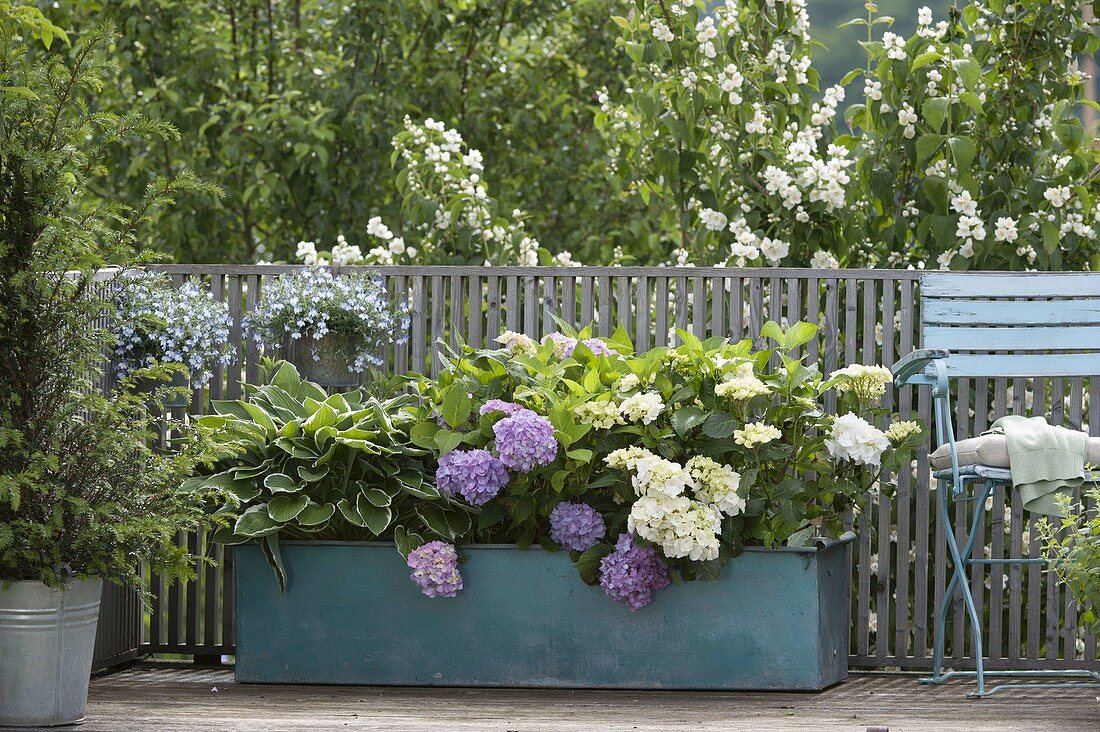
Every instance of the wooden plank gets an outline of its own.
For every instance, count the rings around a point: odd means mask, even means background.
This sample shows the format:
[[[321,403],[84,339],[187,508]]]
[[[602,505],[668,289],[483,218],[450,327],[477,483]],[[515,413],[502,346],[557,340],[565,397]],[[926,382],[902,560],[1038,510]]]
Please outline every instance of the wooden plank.
[[[784,278],[784,290],[786,294],[786,320],[788,324],[793,324],[802,320],[801,297],[801,286],[800,281],[794,278]],[[802,346],[795,351],[796,356],[802,354]]]
[[[910,560],[909,556],[912,473],[905,466],[897,477],[898,486],[894,503],[897,516],[896,523],[895,608],[895,628],[894,655],[899,656],[910,656],[909,641],[909,618],[911,610],[909,604]],[[912,282],[904,281],[899,284],[900,332],[898,357],[913,351]],[[899,417],[904,420],[912,418],[913,387],[905,387],[899,391]],[[891,359],[884,353],[884,363]]]
[[[466,330],[466,321],[465,304],[463,296],[464,291],[462,278],[459,274],[450,276],[449,295],[449,312],[447,341],[452,349],[457,350]]]
[[[528,275],[523,278],[523,313],[524,333],[536,340],[540,339],[539,328],[539,322],[542,309],[538,291],[539,281],[534,275]]]
[[[761,347],[763,343],[759,335],[764,322],[764,309],[763,280],[758,277],[748,278],[749,294],[749,330],[748,335],[757,347]]]
[[[679,277],[675,279],[675,328],[678,330],[686,330],[688,327],[688,320],[689,300],[688,279],[685,277]],[[679,345],[681,341],[678,336],[672,341],[671,345]]]
[[[701,340],[707,338],[707,310],[706,281],[701,277],[693,277],[692,282],[691,325],[693,334]]]
[[[412,286],[411,335],[412,370],[421,373],[425,373],[427,369],[427,302],[426,281],[423,276],[414,275],[410,277]]]
[[[729,324],[731,340],[738,342],[746,337],[744,322],[745,304],[744,279],[740,277],[731,278],[729,305]]]
[[[247,337],[245,345],[245,378],[247,383],[254,384],[259,381],[260,345],[255,338]],[[246,315],[256,310],[262,297],[262,275],[248,275],[246,285],[247,289],[245,306]]]
[[[921,289],[926,299],[941,297],[984,297],[988,298],[1007,297],[1017,297],[1031,293],[1041,293],[1046,298],[1065,297],[1081,298],[1100,297],[1100,278],[1094,273],[1080,272],[1076,273],[1046,273],[1042,274],[990,273],[971,274],[943,273],[925,273],[921,279]]]
[[[879,567],[877,606],[876,611],[879,631],[876,635],[876,655],[883,660],[890,655],[895,638],[890,635],[892,576],[891,538],[894,533],[892,518],[893,505],[890,499],[880,491],[876,491],[878,506],[877,528]],[[881,358],[876,358],[872,351],[870,363],[893,363],[895,352],[894,338],[895,282],[886,280],[881,283],[881,308],[878,313],[878,319],[882,326]],[[884,407],[892,412],[894,405],[894,391],[888,388],[883,398]],[[885,416],[879,424],[880,429],[885,429],[887,422]]]
[[[506,287],[506,298],[504,307],[506,319],[506,328],[511,331],[519,331],[521,326],[521,311],[522,307],[520,299],[519,277],[507,277],[505,281]]]
[[[466,307],[467,315],[467,343],[473,347],[480,349],[485,347],[484,328],[483,322],[484,318],[484,301],[482,276],[478,273],[473,273],[468,278],[468,290]]]
[[[548,276],[543,280],[542,296],[542,333],[545,334],[559,330],[554,318],[560,316],[559,299],[557,289],[557,283],[554,277]]]
[[[430,278],[431,293],[429,297],[431,305],[429,325],[430,336],[428,372],[433,378],[437,376],[441,368],[442,349],[441,342],[446,334],[446,307],[447,303],[446,282],[445,278],[441,276],[434,276]]]
[[[501,320],[500,277],[491,274],[487,276],[486,291],[486,341],[489,346],[496,347],[495,339],[502,333]]]
[[[561,278],[562,286],[561,301],[562,299],[562,319],[574,327],[578,326],[576,314],[577,294],[577,282],[576,277],[569,276]]]
[[[651,341],[651,320],[650,281],[648,277],[640,276],[637,280],[635,296],[636,306],[635,347],[639,353],[649,350]]]
[[[669,333],[669,281],[667,277],[654,277],[654,284],[655,305],[654,312],[655,332],[654,346],[663,346],[668,345]]]
[[[226,369],[227,375],[227,398],[232,399],[239,399],[242,392],[241,383],[243,376],[243,368],[245,348],[243,326],[244,295],[243,290],[243,277],[236,275],[229,275],[228,292],[228,301],[231,321],[230,330],[230,342],[233,346],[230,360]]]
[[[986,325],[1027,326],[1100,325],[1100,300],[1081,299],[1047,300],[958,300],[933,298],[925,301],[923,307],[925,323],[936,325],[963,325],[967,326]],[[1032,287],[1037,288],[1041,286],[1041,280]],[[1035,293],[1042,293],[1041,289],[1031,289]]]
[[[594,287],[594,281],[593,277],[582,277],[580,282],[581,288],[581,316],[579,326],[584,327],[593,323],[594,319],[595,308],[593,291]]]
[[[630,334],[632,325],[632,310],[631,293],[630,289],[631,281],[629,277],[616,277],[614,281],[616,293],[616,321],[617,327],[621,327],[627,334]]]
[[[951,351],[1071,351],[1078,352],[1100,349],[1100,326],[1081,326],[1060,325],[1051,327],[1030,326],[1026,327],[997,327],[991,326],[967,327],[925,326],[925,341],[928,348],[939,348]],[[1091,354],[1093,369],[1100,354]]]
[[[710,280],[711,292],[710,324],[709,331],[711,336],[729,337],[728,326],[726,318],[726,289],[728,282],[728,278],[715,278]]]
[[[409,349],[411,338],[411,332],[406,331],[407,340],[403,343],[394,343],[393,367],[396,373],[406,373],[409,369]],[[410,331],[412,322],[410,296],[408,278],[403,275],[399,275],[394,278],[394,292],[395,302],[409,312],[410,318]]]
[[[611,277],[606,275],[598,278],[598,295],[599,299],[598,316],[599,320],[597,334],[606,337],[611,335],[614,329],[613,325],[614,321],[613,304],[611,284]]]
[[[721,729],[730,732],[757,732],[761,730],[865,730],[892,719],[891,729],[940,731],[965,729],[974,732],[1003,732],[1007,730],[1058,730],[1072,732],[1096,729],[1096,690],[1072,689],[1049,692],[1001,694],[986,703],[965,700],[962,683],[918,688],[920,701],[914,701],[915,678],[910,674],[851,674],[847,681],[818,693],[766,692],[724,692],[534,689],[330,686],[237,684],[230,669],[165,668],[142,664],[125,672],[97,677],[91,682],[87,720],[81,726],[89,732],[126,730],[168,732],[192,732],[197,729],[231,731],[266,729],[303,731],[340,728],[360,732],[421,732],[425,730],[480,732],[487,730],[553,730],[560,732],[639,729],[672,732]]]
[[[1088,376],[1097,369],[1100,354],[1058,354],[1031,354],[1027,355],[1007,354],[976,355],[972,354],[953,354],[945,361],[951,378],[986,376],[984,377],[1013,377]]]
[[[858,603],[857,640],[857,653],[866,654],[869,650],[869,637],[871,610],[871,557],[872,535],[869,511],[873,505],[868,495],[867,509],[859,513],[859,558],[857,599]],[[862,357],[864,363],[874,363],[876,350],[874,325],[877,317],[875,282],[866,281],[861,284],[863,288]],[[876,632],[876,655],[881,636]],[[876,629],[879,619],[876,613]],[[883,627],[880,632],[887,632]]]

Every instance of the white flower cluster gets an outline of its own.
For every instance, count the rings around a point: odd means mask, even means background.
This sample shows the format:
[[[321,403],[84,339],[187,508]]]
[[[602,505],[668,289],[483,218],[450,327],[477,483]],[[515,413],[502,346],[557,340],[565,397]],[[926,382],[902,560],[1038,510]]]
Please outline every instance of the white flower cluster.
[[[890,446],[890,441],[886,434],[856,414],[849,413],[835,418],[829,435],[826,439],[826,447],[830,455],[836,460],[849,460],[856,464],[876,466],[880,465],[882,453]]]
[[[715,386],[715,395],[721,398],[728,398],[738,401],[743,401],[769,393],[769,387],[754,374],[753,362],[745,362],[724,374],[722,381]]]
[[[610,429],[612,426],[626,424],[619,411],[619,405],[612,401],[589,401],[574,407],[573,413],[582,424],[589,424],[598,429]]]
[[[121,288],[115,299],[117,324],[114,328],[117,377],[124,378],[134,371],[157,364],[182,364],[189,370],[191,388],[202,388],[212,377],[213,365],[228,365],[233,351],[229,343],[230,316],[228,304],[214,300],[213,294],[188,281],[177,290],[165,274],[140,272],[120,280]]]
[[[538,345],[533,339],[523,333],[507,330],[493,340],[497,342],[513,353],[521,353],[532,354],[537,351]]]
[[[886,386],[893,381],[893,374],[887,367],[856,364],[852,364],[829,374],[831,379],[842,379],[834,386],[838,393],[852,392],[862,401],[869,402],[884,395],[886,390]]]
[[[743,428],[734,431],[733,435],[735,443],[750,449],[766,444],[780,438],[782,434],[778,428],[763,422],[747,423]]]
[[[920,423],[916,421],[908,420],[892,422],[885,433],[890,442],[894,444],[899,444],[911,437],[920,434],[922,430]]]
[[[662,400],[660,394],[653,392],[641,392],[632,395],[623,400],[619,407],[620,413],[632,422],[641,422],[647,426],[655,421],[663,412],[666,406]]]
[[[609,464],[635,473],[631,480],[638,497],[631,509],[628,519],[628,529],[640,537],[659,545],[667,558],[687,557],[694,560],[705,561],[716,559],[719,554],[722,515],[732,516],[744,511],[746,501],[737,493],[741,477],[731,467],[701,456],[694,457],[684,466],[657,456],[641,448],[631,447],[613,452],[605,459]]]

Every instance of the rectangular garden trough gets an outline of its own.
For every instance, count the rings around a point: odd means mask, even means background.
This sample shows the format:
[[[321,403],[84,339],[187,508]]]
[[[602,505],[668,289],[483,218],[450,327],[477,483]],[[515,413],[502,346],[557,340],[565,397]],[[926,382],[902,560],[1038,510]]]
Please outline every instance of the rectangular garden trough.
[[[237,636],[236,677],[240,682],[399,685],[708,689],[821,690],[846,678],[849,633],[847,552],[851,536],[813,548],[749,549],[727,563],[719,581],[675,584],[657,593],[649,606],[634,612],[606,597],[601,588],[584,585],[566,554],[496,545],[462,546],[464,589],[454,598],[428,598],[410,581],[408,568],[391,544],[342,542],[284,542],[281,547],[289,585],[282,592],[258,545],[236,547]]]

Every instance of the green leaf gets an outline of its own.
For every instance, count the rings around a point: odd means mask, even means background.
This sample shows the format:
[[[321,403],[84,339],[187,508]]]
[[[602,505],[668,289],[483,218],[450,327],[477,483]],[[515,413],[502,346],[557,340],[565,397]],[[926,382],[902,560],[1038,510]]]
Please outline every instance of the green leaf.
[[[705,420],[707,416],[703,410],[694,406],[688,406],[680,409],[673,413],[671,417],[671,422],[674,429],[679,436],[683,437],[692,429],[702,424]]]
[[[587,463],[592,460],[594,453],[591,449],[575,449],[573,450],[567,451],[566,455],[570,458],[582,463]]]
[[[298,466],[297,471],[302,481],[309,483],[319,482],[327,476],[329,472],[329,466],[325,464],[317,468],[312,470],[304,466]]]
[[[301,494],[295,496],[280,494],[272,498],[268,503],[268,514],[272,520],[281,523],[286,523],[298,517],[310,502],[308,496]]]
[[[377,536],[383,533],[389,525],[392,519],[392,514],[391,509],[387,506],[381,506],[373,505],[362,492],[358,497],[357,506],[358,512],[363,518],[367,528]]]
[[[446,423],[453,428],[465,422],[468,418],[472,410],[472,402],[464,387],[455,384],[447,392],[441,406],[441,414]]]
[[[234,525],[234,533],[238,535],[253,538],[257,538],[278,532],[281,526],[272,519],[268,513],[266,504],[258,504],[247,509],[239,516]]]
[[[968,57],[952,60],[952,66],[966,89],[971,90],[976,89],[979,83],[981,75],[981,69],[977,61]]]
[[[708,416],[703,423],[702,430],[705,435],[716,439],[720,439],[728,437],[733,434],[737,427],[737,420],[730,414],[723,411],[717,411]]]
[[[282,473],[274,473],[267,476],[264,480],[264,486],[273,493],[293,493],[300,490],[300,486],[289,476]]]
[[[506,512],[502,506],[494,501],[483,506],[478,518],[478,529],[483,530],[491,527],[495,525],[505,518]]]
[[[277,535],[265,536],[261,544],[262,549],[269,564],[274,570],[281,590],[285,592],[286,586],[286,574],[281,555],[279,540]]]
[[[332,427],[337,423],[339,415],[333,407],[327,404],[323,404],[303,423],[303,429],[306,434],[312,436],[323,428]]]
[[[356,508],[346,498],[342,498],[337,502],[336,507],[344,518],[350,523],[356,526],[365,527],[366,523],[364,519],[358,512]]]
[[[943,97],[933,97],[926,100],[922,106],[922,115],[925,121],[933,131],[940,132],[945,121],[948,107],[948,100]]]
[[[336,508],[333,504],[329,503],[321,504],[310,502],[297,517],[298,524],[302,526],[314,526],[326,523],[335,514]]]
[[[784,347],[788,350],[793,350],[798,347],[807,343],[816,337],[818,330],[818,326],[812,323],[800,321],[789,327],[784,337],[783,342]]]
[[[600,561],[614,550],[609,544],[599,543],[579,555],[574,563],[582,580],[587,584],[594,584],[599,581]]]
[[[257,405],[246,402],[238,402],[248,414],[253,421],[264,429],[269,439],[276,437],[278,431],[276,426],[270,415],[263,409]]]
[[[927,65],[942,58],[941,54],[935,50],[930,50],[916,56],[911,65],[911,70],[916,70],[922,68]]]
[[[939,149],[943,143],[944,137],[936,133],[926,133],[916,140],[917,163],[919,164],[931,158]]]
[[[959,172],[959,177],[966,177],[969,175],[976,152],[976,148],[975,144],[971,139],[963,137],[951,137],[949,142],[954,160]]]
[[[363,494],[372,505],[378,507],[385,507],[390,506],[392,500],[389,494],[377,487],[367,487],[363,486],[361,489]]]
[[[763,338],[767,338],[772,340],[779,344],[783,342],[784,335],[781,327],[778,323],[768,320],[763,326],[760,331],[760,336]]]

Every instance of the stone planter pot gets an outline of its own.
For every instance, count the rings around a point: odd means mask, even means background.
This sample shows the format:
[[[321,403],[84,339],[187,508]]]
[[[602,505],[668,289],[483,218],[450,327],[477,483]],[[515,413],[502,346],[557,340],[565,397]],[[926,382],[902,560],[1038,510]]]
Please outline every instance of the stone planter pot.
[[[601,588],[583,585],[566,554],[496,545],[462,546],[464,588],[456,598],[426,598],[409,579],[409,570],[391,544],[344,542],[282,542],[282,554],[288,578],[287,590],[282,592],[258,545],[236,547],[237,681],[273,683],[619,688],[819,690],[846,679],[849,635],[847,554],[850,535],[816,547],[769,550],[750,548],[727,564],[719,581],[676,584],[658,593],[651,605],[635,612],[608,599]]]
[[[37,581],[16,581],[6,590],[0,582],[0,726],[55,726],[75,723],[84,718],[99,613],[102,584],[101,579],[74,580],[61,589],[52,589]]]
[[[360,374],[349,371],[350,362],[344,354],[357,350],[357,340],[335,332],[331,332],[318,340],[308,335],[298,339],[287,339],[282,348],[283,357],[295,366],[303,379],[317,384],[328,390],[351,390],[357,388],[361,381]]]

